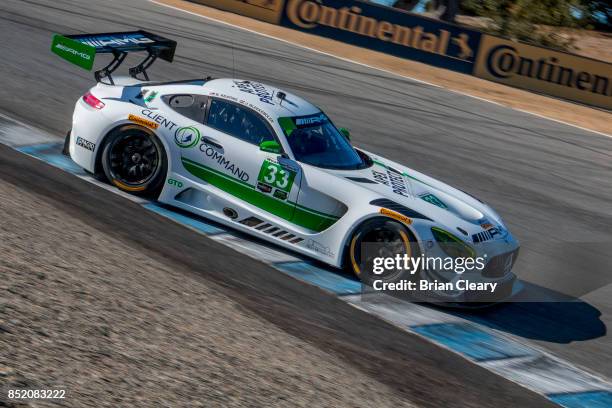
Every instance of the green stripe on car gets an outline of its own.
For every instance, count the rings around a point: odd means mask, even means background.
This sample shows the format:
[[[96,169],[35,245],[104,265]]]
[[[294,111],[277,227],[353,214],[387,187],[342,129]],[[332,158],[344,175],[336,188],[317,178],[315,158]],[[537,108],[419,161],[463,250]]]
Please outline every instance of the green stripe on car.
[[[296,225],[318,232],[325,230],[335,223],[340,218],[335,216],[319,212],[299,205],[295,203],[281,201],[260,192],[253,186],[242,181],[231,177],[209,167],[186,158],[182,156],[182,163],[185,169],[191,174],[232,195],[274,215],[284,219]]]

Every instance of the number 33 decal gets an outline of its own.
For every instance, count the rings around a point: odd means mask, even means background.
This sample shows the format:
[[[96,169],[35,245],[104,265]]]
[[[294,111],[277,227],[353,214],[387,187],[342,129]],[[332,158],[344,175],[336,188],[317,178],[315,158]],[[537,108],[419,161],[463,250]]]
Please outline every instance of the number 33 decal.
[[[290,191],[295,177],[295,173],[287,170],[275,163],[265,160],[262,166],[257,180],[279,189],[288,192]]]

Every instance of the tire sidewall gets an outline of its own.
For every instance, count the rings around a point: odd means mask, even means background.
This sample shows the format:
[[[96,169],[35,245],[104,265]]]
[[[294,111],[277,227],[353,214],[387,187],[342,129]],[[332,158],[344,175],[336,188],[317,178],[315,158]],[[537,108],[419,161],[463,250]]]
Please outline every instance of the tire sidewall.
[[[108,135],[104,142],[101,158],[101,162],[104,173],[109,182],[121,190],[132,194],[157,198],[160,192],[167,174],[167,155],[164,146],[157,136],[152,132],[146,129],[135,126],[128,126],[117,130]],[[135,132],[139,132],[149,137],[159,152],[159,163],[153,175],[148,181],[138,186],[139,190],[134,190],[134,186],[124,184],[113,177],[109,162],[109,157],[112,146],[122,138]]]
[[[345,264],[348,270],[352,272],[366,285],[371,286],[375,280],[381,279],[381,277],[368,270],[363,270],[363,262],[357,262],[353,255],[354,253],[361,261],[362,252],[361,243],[364,235],[373,230],[380,228],[391,229],[398,232],[401,231],[408,237],[410,249],[411,257],[417,257],[421,255],[421,250],[413,234],[407,227],[400,223],[389,218],[378,217],[367,221],[360,225],[352,234],[347,246]],[[394,281],[405,280],[418,280],[421,274],[419,270],[413,274],[408,270],[404,270],[394,277]],[[359,273],[355,268],[354,263],[361,263]],[[352,242],[356,239],[355,243]]]

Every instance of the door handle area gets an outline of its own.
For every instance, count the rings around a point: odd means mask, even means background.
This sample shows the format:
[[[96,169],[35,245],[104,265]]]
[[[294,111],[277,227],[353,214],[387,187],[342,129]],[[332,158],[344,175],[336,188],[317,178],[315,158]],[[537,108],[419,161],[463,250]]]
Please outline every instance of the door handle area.
[[[211,146],[215,147],[219,149],[223,149],[223,146],[214,139],[213,139],[209,137],[203,136],[202,139],[203,142]]]

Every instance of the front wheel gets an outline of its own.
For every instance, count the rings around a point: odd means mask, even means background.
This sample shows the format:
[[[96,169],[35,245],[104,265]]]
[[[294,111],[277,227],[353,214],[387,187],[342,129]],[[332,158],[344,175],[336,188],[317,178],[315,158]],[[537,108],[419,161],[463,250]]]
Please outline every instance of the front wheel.
[[[348,268],[357,275],[364,284],[372,286],[375,280],[380,280],[387,282],[396,282],[404,279],[413,280],[418,277],[420,271],[412,271],[408,268],[404,268],[404,259],[421,256],[417,241],[407,228],[395,221],[383,218],[378,218],[366,222],[357,228],[350,240],[347,255]],[[391,258],[396,259],[399,254],[403,264],[399,267],[385,268],[381,259]]]
[[[101,160],[104,173],[109,181],[123,191],[134,194],[149,196],[156,198],[160,191],[166,176],[167,166],[167,159],[163,146],[155,134],[144,129],[134,126],[117,130],[109,135],[103,149]]]

